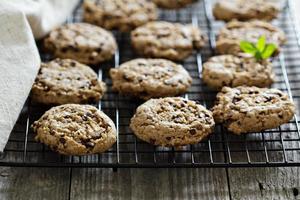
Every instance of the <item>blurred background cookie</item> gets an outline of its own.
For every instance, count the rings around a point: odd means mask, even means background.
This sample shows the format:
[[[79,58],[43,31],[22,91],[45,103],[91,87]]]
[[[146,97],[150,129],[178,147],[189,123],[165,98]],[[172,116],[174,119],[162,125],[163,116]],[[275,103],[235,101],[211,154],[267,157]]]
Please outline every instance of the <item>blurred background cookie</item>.
[[[86,64],[97,64],[104,61],[110,60],[114,54],[117,48],[117,44],[112,34],[109,32],[99,27],[90,24],[82,23],[75,23],[71,24],[67,24],[56,29],[50,32],[49,36],[45,39],[44,43],[45,47],[49,52],[53,53],[55,57],[64,58],[68,58],[73,59]]]
[[[269,60],[264,60],[258,61],[253,57],[245,55],[236,56],[232,55],[221,55],[219,56],[214,56],[208,59],[208,61],[203,64],[202,77],[203,81],[209,86],[216,89],[220,89],[224,86],[236,87],[242,85],[263,87],[267,87],[271,85],[274,81],[275,75],[272,68],[272,64]]]
[[[256,19],[269,21],[277,17],[279,13],[280,9],[279,1],[269,0],[219,0],[214,6],[213,10],[213,14],[215,18],[215,19],[220,20],[229,21],[235,19],[242,21],[244,21],[252,19]]]
[[[154,3],[158,6],[162,8],[169,9],[177,9],[182,8],[196,1],[194,0],[153,0]]]
[[[154,3],[146,0],[85,0],[83,4],[83,21],[94,24],[103,27],[107,29],[117,29],[123,32],[129,31],[150,21],[156,20],[157,18],[156,7]]]
[[[200,29],[191,25],[185,25],[178,23],[173,23],[162,21],[157,21],[155,22],[150,22],[138,28],[131,32],[131,39],[132,45],[135,51],[140,55],[148,57],[164,58],[177,61],[181,61],[191,55],[193,51],[199,49],[205,45],[206,38]]]
[[[286,37],[283,31],[278,28],[267,22],[256,20],[246,22],[234,21],[228,22],[225,27],[221,29],[217,37],[216,45],[216,49],[218,53],[223,54],[237,54],[241,52],[240,43],[242,41],[246,41],[256,43],[259,37],[263,36],[266,38],[266,42],[274,44],[277,46],[277,51],[272,55],[276,55],[280,51],[280,47],[285,43]]]

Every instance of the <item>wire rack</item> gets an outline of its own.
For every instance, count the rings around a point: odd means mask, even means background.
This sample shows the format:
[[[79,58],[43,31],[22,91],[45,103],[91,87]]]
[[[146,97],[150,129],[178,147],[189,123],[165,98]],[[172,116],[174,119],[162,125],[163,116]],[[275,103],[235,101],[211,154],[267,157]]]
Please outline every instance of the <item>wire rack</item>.
[[[112,61],[93,67],[98,74],[99,79],[103,80],[108,85],[108,91],[102,100],[96,106],[112,118],[116,124],[118,135],[116,144],[106,152],[101,154],[84,156],[63,156],[52,151],[46,146],[35,141],[30,125],[51,107],[34,104],[28,99],[16,124],[4,152],[0,156],[0,166],[9,166],[58,167],[110,167],[114,169],[124,167],[245,167],[300,166],[300,135],[297,115],[288,123],[277,128],[257,133],[250,133],[239,137],[228,133],[222,125],[217,125],[213,134],[206,140],[194,145],[189,145],[179,150],[172,148],[156,147],[141,141],[134,136],[129,128],[129,122],[137,106],[141,104],[141,101],[120,95],[111,90],[111,82],[108,73],[110,67],[117,67],[121,63],[137,57],[130,48],[129,34],[114,32],[119,45],[119,50]],[[197,101],[206,107],[211,108],[217,94],[202,83],[201,78],[202,62],[214,55],[215,37],[216,33],[224,24],[214,20],[211,13],[212,5],[211,0],[201,1],[190,7],[176,11],[159,10],[159,19],[173,22],[190,23],[200,27],[208,36],[210,42],[200,51],[195,53],[182,63],[189,72],[193,78],[192,88],[183,97]],[[272,86],[288,93],[298,107],[300,96],[300,69],[297,69],[297,65],[300,61],[300,42],[294,17],[291,13],[290,4],[288,2],[280,16],[274,23],[285,31],[288,41],[279,57],[274,60],[274,68],[277,80]],[[81,21],[82,10],[79,5],[73,16],[69,18],[68,23]],[[41,51],[42,60],[46,61],[53,58]]]

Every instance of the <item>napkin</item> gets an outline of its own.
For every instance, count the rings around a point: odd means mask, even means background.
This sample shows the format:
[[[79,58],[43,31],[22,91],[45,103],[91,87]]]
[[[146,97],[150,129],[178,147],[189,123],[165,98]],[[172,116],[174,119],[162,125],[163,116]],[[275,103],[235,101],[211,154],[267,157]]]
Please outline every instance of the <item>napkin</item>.
[[[0,1],[0,66],[0,151],[3,151],[13,127],[17,120],[30,91],[35,78],[40,66],[40,58],[38,50],[36,46],[34,38],[39,39],[46,35],[49,31],[63,23],[72,12],[78,3],[78,0],[9,0],[3,1]]]

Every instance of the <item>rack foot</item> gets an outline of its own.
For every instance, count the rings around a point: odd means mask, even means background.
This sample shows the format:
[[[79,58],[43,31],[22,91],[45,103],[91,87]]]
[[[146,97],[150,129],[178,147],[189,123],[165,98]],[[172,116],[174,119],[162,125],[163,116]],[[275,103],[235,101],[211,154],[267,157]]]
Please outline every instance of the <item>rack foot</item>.
[[[111,168],[113,169],[113,172],[117,172],[118,170],[118,168],[116,167]]]

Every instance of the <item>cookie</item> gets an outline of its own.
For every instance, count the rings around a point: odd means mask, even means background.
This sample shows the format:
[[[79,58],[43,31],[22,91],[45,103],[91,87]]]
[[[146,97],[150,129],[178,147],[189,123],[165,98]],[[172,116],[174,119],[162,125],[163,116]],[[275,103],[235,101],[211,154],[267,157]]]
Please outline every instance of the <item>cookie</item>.
[[[191,85],[192,79],[187,71],[180,65],[165,59],[135,59],[128,62],[123,63],[119,68],[114,68],[110,70],[110,74],[113,83],[112,88],[116,91],[118,91],[123,94],[127,94],[144,99],[148,99],[157,97],[176,96],[185,93]]]
[[[202,106],[193,101],[178,97],[164,97],[166,98],[151,99],[138,107],[135,114],[131,120],[130,127],[138,138],[154,145],[165,146],[171,146],[178,147],[190,144],[194,144],[199,142],[205,138],[211,133],[214,126],[214,121],[211,112]]]
[[[50,32],[49,36],[45,39],[44,44],[46,50],[54,54],[55,57],[64,58],[68,58],[76,60],[82,63],[89,64],[97,64],[111,59],[117,49],[117,45],[115,40],[111,33],[99,27],[92,25],[84,23],[75,23],[62,26]]]
[[[254,20],[246,22],[234,21],[227,23],[225,27],[221,29],[217,38],[216,45],[217,52],[221,54],[237,54],[241,51],[240,46],[240,42],[244,40],[254,43],[256,43],[260,36],[265,36],[268,43],[273,43],[277,46],[279,51],[281,45],[285,44],[286,38],[284,32],[279,29],[271,24],[263,21]],[[274,51],[274,56],[279,53]]]
[[[272,63],[266,60],[258,61],[257,62],[255,58],[244,55],[237,56],[231,55],[222,55],[209,58],[209,60],[203,64],[202,77],[203,81],[209,86],[216,89],[220,89],[224,86],[235,87],[244,85],[248,86],[267,87],[271,85],[274,81],[275,75],[272,69]]]
[[[106,90],[105,83],[97,79],[97,74],[89,67],[76,61],[69,59],[59,59],[59,58],[46,63],[42,63],[31,92],[33,101],[46,104],[56,104],[79,103],[86,103],[95,102],[99,101],[104,94]]]
[[[36,134],[35,138],[36,140],[49,146],[53,150],[65,155],[82,155],[100,153],[109,149],[116,141],[116,129],[112,120],[101,111],[94,107],[89,105],[66,104],[61,106],[53,107],[48,111],[37,121],[32,125],[33,129]]]
[[[295,104],[290,100],[286,94],[277,89],[274,89],[251,87],[240,86],[235,88],[224,87],[219,94],[218,92],[216,104],[212,109],[214,118],[217,123],[222,123],[233,133],[239,135],[243,133],[264,131],[263,130],[275,128],[287,122],[292,119],[295,112]]]
[[[169,9],[177,9],[182,8],[196,1],[192,0],[153,0],[154,3],[158,6],[162,8]]]
[[[242,21],[248,21],[246,20],[256,19],[269,21],[277,17],[279,13],[280,9],[278,4],[273,1],[275,0],[250,0],[252,1],[246,0],[219,0],[214,6],[213,10],[213,14],[215,18],[215,19],[220,20],[229,21],[235,19]]]
[[[83,4],[83,21],[100,26],[106,29],[117,29],[123,32],[127,32],[150,21],[157,20],[157,14],[156,7],[154,3],[146,0],[85,0]]]
[[[155,22],[150,22],[132,31],[131,36],[132,45],[136,52],[142,56],[160,58],[164,58],[172,60],[179,61],[183,60],[192,54],[194,49],[199,49],[204,46],[206,38],[198,28],[191,25],[185,25],[177,23],[173,23],[161,21]]]

